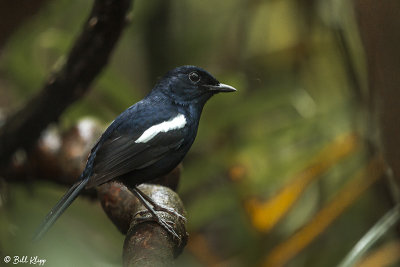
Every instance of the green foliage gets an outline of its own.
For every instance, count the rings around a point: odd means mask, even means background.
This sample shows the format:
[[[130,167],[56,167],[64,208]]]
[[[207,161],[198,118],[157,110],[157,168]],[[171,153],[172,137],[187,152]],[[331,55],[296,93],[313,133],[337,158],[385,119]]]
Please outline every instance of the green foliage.
[[[187,208],[190,232],[205,236],[216,263],[228,262],[228,266],[249,266],[262,262],[272,247],[293,234],[344,184],[355,171],[363,166],[365,151],[360,150],[348,161],[338,165],[312,184],[282,222],[268,234],[259,233],[250,222],[243,203],[248,197],[269,198],[292,179],[294,175],[306,167],[318,152],[337,136],[357,130],[361,123],[356,122],[359,103],[334,28],[325,22],[315,6],[301,6],[300,1],[287,0],[277,1],[170,1],[135,1],[132,14],[132,20],[119,43],[110,63],[93,85],[87,96],[72,106],[63,115],[59,125],[67,128],[84,116],[96,117],[108,123],[119,113],[145,95],[164,72],[177,65],[190,64],[201,66],[209,70],[222,82],[235,86],[238,90],[237,94],[217,95],[206,105],[195,144],[185,161],[179,192]],[[101,210],[98,204],[80,199],[67,211],[42,243],[33,248],[25,242],[43,216],[57,200],[65,189],[46,184],[34,184],[31,189],[21,185],[10,186],[9,206],[1,206],[0,220],[1,248],[6,255],[38,255],[47,259],[50,266],[71,266],[120,266],[123,239]],[[17,92],[10,92],[23,102],[40,89],[47,75],[61,65],[91,8],[91,1],[61,1],[51,1],[34,17],[14,34],[3,51],[0,69],[2,78],[11,82]],[[360,235],[378,216],[380,201],[373,191],[365,197],[319,240],[292,261],[291,266],[334,266]],[[184,266],[201,266],[214,262],[191,247],[186,249],[177,264]],[[243,174],[235,178],[231,172],[236,165],[243,169]],[[346,228],[353,239],[341,237]],[[328,244],[320,255],[319,242]],[[377,212],[372,214],[363,211],[372,206]],[[329,242],[337,242],[339,250],[333,249]]]

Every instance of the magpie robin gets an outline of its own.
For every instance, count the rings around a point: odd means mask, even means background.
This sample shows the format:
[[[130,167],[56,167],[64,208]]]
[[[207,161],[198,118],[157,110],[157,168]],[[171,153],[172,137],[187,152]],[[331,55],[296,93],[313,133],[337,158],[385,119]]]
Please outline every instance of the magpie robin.
[[[158,205],[135,186],[154,179],[171,172],[182,160],[190,148],[196,136],[201,113],[204,105],[210,97],[219,92],[232,92],[237,90],[229,85],[221,83],[205,70],[194,66],[181,66],[170,71],[162,78],[145,98],[130,107],[118,116],[105,131],[92,149],[87,161],[86,166],[78,181],[67,192],[48,214],[36,233],[34,240],[40,239],[76,198],[82,189],[94,187],[113,180],[120,181],[143,203],[152,215],[154,219],[172,235],[179,238],[170,225],[156,214],[156,210],[166,211],[184,219],[184,217],[170,209]]]

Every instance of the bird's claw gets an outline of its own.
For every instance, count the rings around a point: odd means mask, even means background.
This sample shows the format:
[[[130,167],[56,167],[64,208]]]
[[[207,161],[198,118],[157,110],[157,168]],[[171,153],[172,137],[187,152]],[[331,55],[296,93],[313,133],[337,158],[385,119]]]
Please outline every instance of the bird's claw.
[[[164,212],[176,217],[180,222],[186,223],[186,218],[173,209],[168,207],[165,207],[156,203],[152,199],[135,187],[132,189],[132,193],[134,193],[141,203],[146,207],[148,212],[152,215],[151,218],[146,215],[148,214],[144,211],[138,211],[134,216],[134,218],[139,215],[141,216],[136,220],[152,220],[156,222],[165,229],[168,233],[172,235],[173,239],[177,239],[179,242],[179,247],[182,243],[182,239],[175,231],[176,225],[175,220],[171,221],[167,221],[162,218],[164,217],[159,216],[157,212]]]
[[[173,237],[174,239],[178,240],[180,246],[181,242],[181,240],[180,236],[176,233],[173,227],[175,225],[172,221],[168,221],[161,219],[163,218],[157,217],[156,222],[169,232]]]
[[[133,215],[133,218],[140,219],[147,219],[142,217],[146,216],[144,215],[150,212],[147,210],[141,210],[137,212]],[[139,218],[136,217],[140,216],[139,217]]]
[[[145,218],[147,217],[144,216],[150,212],[146,210],[142,210],[137,212],[133,216],[137,222],[151,221],[155,221],[157,223],[162,227],[170,234],[172,235],[172,237],[178,241],[179,245],[181,244],[181,237],[176,233],[174,229],[175,223],[172,221],[162,219],[159,215],[153,215],[150,217]],[[184,218],[182,219],[187,220],[183,216],[178,213],[174,212],[169,212],[172,211],[168,209],[168,211],[163,209],[159,210],[155,208],[155,210],[159,211],[163,211],[169,213],[173,213],[171,214],[176,215],[177,214],[181,216],[176,216],[180,219]]]
[[[163,206],[156,204],[158,205],[154,205],[154,210],[158,211],[162,211],[170,214],[177,217],[177,218],[181,220],[185,223],[187,222],[187,219],[182,215],[173,209],[168,207]]]
[[[177,217],[177,218],[181,220],[185,223],[187,222],[187,220],[184,216],[177,212],[173,209],[166,207],[158,205],[157,204],[154,208],[155,211],[160,211],[165,212]],[[141,210],[141,211],[136,212],[133,217],[135,218],[135,217],[139,216],[143,217],[149,211],[145,210]]]

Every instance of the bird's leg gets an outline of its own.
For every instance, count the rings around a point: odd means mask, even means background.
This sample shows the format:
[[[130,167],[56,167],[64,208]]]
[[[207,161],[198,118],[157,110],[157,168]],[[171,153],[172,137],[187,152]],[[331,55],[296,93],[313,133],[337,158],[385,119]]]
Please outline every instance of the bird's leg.
[[[174,209],[160,205],[156,203],[148,196],[138,188],[136,186],[135,189],[142,197],[143,198],[152,205],[155,211],[161,211],[166,212],[177,217],[186,223],[187,219],[182,215],[175,211]]]
[[[162,207],[159,205],[155,204],[153,200],[149,197],[146,195],[136,187],[133,187],[131,191],[140,201],[147,209],[153,216],[156,222],[160,225],[175,238],[176,238],[180,241],[181,239],[178,234],[174,231],[173,227],[169,224],[173,224],[172,222],[168,221],[165,220],[158,215],[157,215],[156,211],[163,211],[170,212],[170,210],[169,209],[165,210],[160,210],[156,207]],[[152,207],[148,204],[150,203],[153,207]],[[172,213],[175,214],[176,212]]]

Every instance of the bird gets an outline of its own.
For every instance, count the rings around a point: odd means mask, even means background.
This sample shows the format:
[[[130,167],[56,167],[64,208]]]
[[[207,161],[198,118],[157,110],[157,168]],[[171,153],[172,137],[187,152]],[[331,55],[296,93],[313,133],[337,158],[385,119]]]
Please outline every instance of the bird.
[[[124,185],[139,199],[152,215],[156,221],[174,237],[179,239],[170,224],[157,215],[156,211],[165,211],[173,214],[185,220],[183,216],[171,209],[159,205],[137,188],[140,184],[151,181],[172,171],[183,159],[192,145],[196,137],[202,111],[205,104],[213,95],[223,92],[232,92],[237,91],[233,86],[221,83],[207,71],[199,67],[190,65],[184,65],[168,71],[145,97],[122,112],[107,128],[90,151],[85,167],[79,178],[49,212],[35,233],[33,240],[40,240],[55,222],[78,196],[83,189],[92,188],[110,181],[118,181]]]

